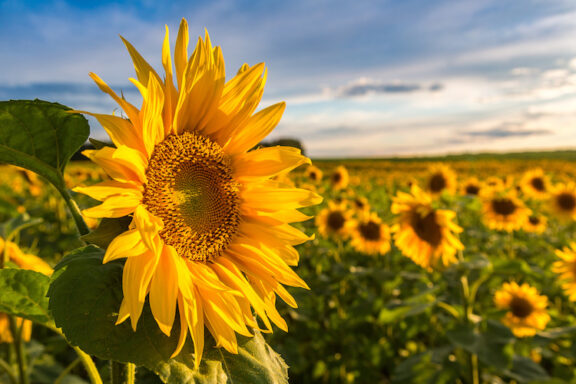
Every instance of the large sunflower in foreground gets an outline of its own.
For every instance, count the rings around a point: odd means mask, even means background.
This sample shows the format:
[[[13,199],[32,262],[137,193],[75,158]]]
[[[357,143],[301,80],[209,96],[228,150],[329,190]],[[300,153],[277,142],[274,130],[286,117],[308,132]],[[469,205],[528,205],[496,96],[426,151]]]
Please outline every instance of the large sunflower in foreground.
[[[572,183],[563,184],[561,183],[554,186],[551,191],[549,202],[550,210],[562,221],[567,221],[576,220],[576,184]]]
[[[101,90],[110,95],[122,108],[128,118],[84,112],[96,117],[109,134],[115,146],[85,152],[88,157],[103,168],[112,179],[89,187],[80,187],[75,189],[104,203],[83,211],[87,216],[115,218],[130,215],[132,219],[129,229],[114,239],[105,252],[104,263],[126,257],[123,275],[123,298],[117,320],[118,324],[129,318],[135,330],[147,296],[153,316],[164,334],[171,334],[177,307],[181,326],[175,355],[179,353],[189,331],[194,342],[197,367],[202,357],[205,326],[221,348],[237,354],[236,333],[252,336],[248,327],[260,328],[253,315],[252,307],[267,331],[272,332],[272,322],[286,331],[286,324],[275,308],[276,294],[291,306],[296,307],[295,301],[281,284],[308,288],[290,267],[298,263],[298,253],[293,246],[309,240],[308,236],[288,224],[308,219],[297,208],[320,203],[321,197],[307,190],[286,187],[271,179],[309,161],[297,148],[274,147],[252,150],[278,123],[284,110],[284,103],[276,104],[253,114],[262,96],[266,75],[265,64],[243,65],[235,77],[226,82],[223,57],[219,47],[213,47],[208,36],[200,38],[192,55],[188,57],[188,25],[183,19],[176,41],[174,57],[175,75],[174,79],[167,30],[162,52],[162,62],[166,74],[163,80],[128,42],[123,40],[133,60],[138,80],[131,79],[142,94],[143,102],[140,110],[118,95],[96,75],[90,74]]]
[[[53,269],[42,259],[34,255],[23,252],[14,242],[6,241],[0,237],[0,257],[6,257],[7,260],[15,264],[17,267],[42,273],[48,276],[52,276]],[[14,339],[10,327],[8,315],[0,312],[0,343],[11,343]],[[32,322],[15,316],[16,325],[20,330],[22,340],[29,341],[31,337],[32,327]]]
[[[563,281],[562,286],[570,301],[576,301],[576,243],[572,242],[569,247],[565,247],[561,250],[556,250],[555,253],[561,260],[554,262],[552,269],[552,271],[560,275],[560,279]]]
[[[379,254],[383,255],[390,250],[390,228],[379,218],[377,214],[373,212],[371,213],[364,211],[357,220],[353,220],[350,224],[352,240],[351,241],[351,245],[358,251],[369,254]]]
[[[509,310],[501,321],[508,326],[517,337],[525,337],[535,335],[537,330],[543,330],[549,321],[550,317],[546,310],[548,300],[546,296],[538,294],[537,289],[526,284],[519,285],[515,282],[503,284],[500,290],[495,293],[494,300],[495,304],[498,308]]]
[[[447,210],[436,209],[432,207],[432,200],[431,196],[416,186],[413,186],[410,194],[399,191],[392,204],[391,209],[392,213],[399,215],[392,229],[396,246],[408,257],[417,264],[425,268],[430,269],[442,266],[447,266],[457,261],[456,256],[457,250],[463,250],[464,246],[454,234],[462,232],[462,228],[453,222],[456,216],[455,212]]]
[[[486,196],[483,202],[483,218],[484,222],[488,228],[496,230],[503,230],[509,232],[522,228],[532,212],[520,199],[518,199],[513,191],[499,190],[494,190]]]

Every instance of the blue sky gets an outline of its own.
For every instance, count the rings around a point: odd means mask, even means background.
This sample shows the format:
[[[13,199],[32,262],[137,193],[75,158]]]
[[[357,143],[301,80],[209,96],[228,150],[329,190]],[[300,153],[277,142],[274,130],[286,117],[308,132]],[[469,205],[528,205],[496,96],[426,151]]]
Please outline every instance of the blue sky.
[[[270,138],[299,137],[312,157],[355,157],[565,148],[576,148],[576,4],[573,0],[447,1],[443,0],[359,1],[292,0],[288,1],[235,1],[229,0],[164,2],[146,1],[0,1],[0,99],[39,98],[58,102],[80,109],[110,113],[116,105],[91,82],[87,72],[94,72],[138,105],[138,94],[127,78],[134,76],[132,64],[118,35],[124,36],[159,70],[164,24],[169,26],[173,43],[181,17],[188,18],[192,42],[207,28],[214,43],[222,47],[229,78],[242,63],[267,62],[269,76],[261,107],[283,100],[288,103],[285,116]],[[99,125],[91,121],[95,138],[106,137]]]

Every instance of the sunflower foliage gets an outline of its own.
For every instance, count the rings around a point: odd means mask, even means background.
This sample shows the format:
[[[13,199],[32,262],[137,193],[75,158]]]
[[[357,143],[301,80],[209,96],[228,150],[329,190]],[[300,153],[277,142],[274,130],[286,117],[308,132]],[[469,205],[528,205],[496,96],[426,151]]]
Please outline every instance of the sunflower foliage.
[[[211,336],[206,335],[203,360],[198,366],[191,342],[186,343],[183,350],[175,359],[172,355],[179,338],[175,331],[169,338],[159,329],[147,302],[136,332],[126,323],[116,325],[119,307],[122,300],[122,274],[124,261],[117,261],[103,265],[102,261],[106,248],[115,237],[127,230],[130,222],[127,218],[105,219],[89,233],[72,197],[82,204],[94,205],[93,201],[71,192],[67,187],[69,179],[65,178],[65,168],[70,158],[88,138],[89,128],[86,119],[62,105],[38,100],[0,101],[0,134],[3,138],[0,148],[0,162],[19,167],[12,182],[21,176],[26,184],[31,178],[37,184],[22,188],[22,197],[3,207],[1,213],[6,220],[0,227],[0,252],[2,259],[0,274],[0,317],[0,329],[0,342],[5,342],[1,333],[19,334],[12,341],[24,348],[17,353],[0,345],[0,382],[24,383],[35,382],[52,383],[64,379],[100,383],[108,377],[114,380],[113,373],[103,361],[108,360],[121,364],[131,363],[143,368],[136,373],[139,380],[181,383],[287,383],[287,366],[282,358],[268,345],[259,331],[255,329],[253,337],[238,336],[237,354],[222,350]],[[52,263],[57,263],[52,277],[20,265],[8,255],[15,242],[34,244],[32,248]],[[48,348],[26,338],[22,319],[43,327],[35,331],[41,339],[50,340],[50,332],[60,335],[62,341],[49,341]],[[63,340],[77,351],[88,372],[79,369],[71,351],[63,349]],[[30,204],[29,211],[38,213],[39,219],[14,209],[27,205],[26,194],[39,205]],[[37,243],[49,243],[54,234],[58,239],[41,253]],[[85,242],[94,244],[69,251]],[[89,173],[82,178],[102,177]],[[35,194],[33,186],[38,186],[41,193]],[[178,316],[173,327],[179,328]],[[50,207],[57,210],[50,215]],[[70,225],[75,219],[78,226]],[[5,189],[3,195],[10,196]]]

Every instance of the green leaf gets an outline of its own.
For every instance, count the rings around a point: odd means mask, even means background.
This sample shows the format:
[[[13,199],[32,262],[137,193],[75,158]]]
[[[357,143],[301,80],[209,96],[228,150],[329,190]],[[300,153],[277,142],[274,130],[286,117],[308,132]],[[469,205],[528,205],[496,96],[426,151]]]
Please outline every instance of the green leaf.
[[[80,237],[85,241],[103,248],[107,248],[111,241],[116,237],[127,230],[132,219],[127,216],[119,218],[103,218],[97,228],[86,235]]]
[[[68,113],[69,108],[57,103],[52,103],[40,100],[14,100],[0,102],[0,161],[19,166],[35,172],[44,177],[60,190],[65,188],[62,175],[65,167],[71,157],[87,139],[89,134],[89,126],[87,120],[81,115]]]
[[[160,366],[156,372],[164,383],[188,383],[207,384],[212,383],[257,384],[279,384],[288,383],[287,366],[280,356],[269,347],[260,333],[255,331],[254,337],[238,337],[238,354],[231,354],[221,348],[216,348],[213,338],[208,336],[204,354],[199,370],[194,370],[194,359],[192,353],[182,353],[174,359]]]
[[[102,359],[123,362],[131,362],[142,366],[154,371],[157,365],[168,360],[176,347],[178,331],[173,332],[170,338],[166,336],[158,328],[147,304],[145,307],[135,333],[131,328],[130,321],[115,325],[122,298],[122,280],[123,262],[101,263],[105,251],[92,245],[77,250],[63,259],[56,267],[56,277],[51,284],[48,294],[50,300],[49,305],[54,317],[56,326],[60,327],[70,343],[79,347],[88,353]],[[174,325],[175,330],[179,329],[178,316]]]
[[[529,358],[520,356],[514,356],[512,363],[512,368],[508,371],[504,372],[509,376],[514,379],[522,383],[529,382],[545,380],[549,379],[548,375],[544,369]]]
[[[171,337],[165,336],[158,327],[150,311],[149,306],[145,305],[137,327],[137,332],[132,331],[129,320],[119,325],[115,325],[122,297],[122,273],[123,265],[120,261],[102,264],[104,250],[93,246],[87,246],[67,255],[55,268],[55,276],[49,290],[50,306],[57,326],[61,328],[70,343],[78,346],[86,352],[101,359],[135,363],[144,366],[159,375],[165,383],[287,383],[287,368],[283,361],[265,342],[257,331],[254,338],[238,337],[238,355],[230,354],[220,348],[216,348],[213,340],[208,335],[200,370],[194,371],[194,360],[191,343],[186,344],[181,354],[175,359],[169,359],[175,349],[180,328],[178,315],[175,321]]]
[[[2,269],[0,272],[0,312],[25,318],[39,323],[48,324],[52,321],[48,307],[48,300],[46,296],[49,286],[50,278],[38,272],[20,269]]]

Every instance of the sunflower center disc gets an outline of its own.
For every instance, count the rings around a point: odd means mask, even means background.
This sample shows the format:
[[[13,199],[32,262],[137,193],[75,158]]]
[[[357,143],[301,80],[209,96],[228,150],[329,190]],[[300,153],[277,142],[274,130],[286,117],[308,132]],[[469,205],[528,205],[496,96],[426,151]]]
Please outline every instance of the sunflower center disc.
[[[566,211],[572,211],[576,206],[576,201],[575,197],[571,194],[567,193],[563,193],[558,196],[557,200],[560,207],[561,208]]]
[[[543,179],[539,177],[536,177],[531,180],[531,184],[534,189],[538,191],[543,192],[545,191],[545,187]]]
[[[342,174],[339,172],[335,172],[332,176],[332,182],[335,184],[340,183],[342,179]]]
[[[506,216],[510,215],[515,212],[516,208],[516,206],[512,200],[505,198],[501,198],[503,199],[497,199],[492,201],[492,207],[495,213],[500,214],[498,215]]]
[[[510,303],[510,309],[512,313],[515,317],[521,318],[525,318],[529,316],[533,311],[533,306],[529,301],[524,298],[517,297],[513,297]]]
[[[433,192],[439,192],[443,190],[446,186],[446,180],[443,175],[438,173],[439,174],[434,174],[431,178],[429,184],[430,190]]]
[[[436,221],[436,215],[434,211],[432,211],[425,216],[421,216],[420,214],[416,213],[412,216],[411,225],[414,231],[419,238],[428,243],[432,246],[436,247],[440,245],[442,238],[442,234],[440,225]]]
[[[475,185],[468,185],[466,188],[466,194],[469,195],[478,195],[479,191],[479,187]]]
[[[143,201],[149,211],[163,220],[164,228],[159,234],[165,243],[174,247],[179,255],[193,261],[208,261],[222,254],[234,236],[238,228],[240,215],[239,210],[238,184],[233,179],[231,170],[225,159],[223,151],[219,145],[202,136],[187,132],[181,135],[171,135],[156,146],[150,160],[146,173],[148,181],[144,190]]]
[[[340,211],[333,211],[329,213],[327,220],[327,226],[333,231],[338,231],[343,228],[345,222],[345,218],[344,217]]]
[[[381,235],[380,230],[380,225],[372,221],[368,221],[370,222],[364,223],[359,225],[359,230],[362,236],[365,240],[372,241],[376,241],[380,240]]]
[[[538,225],[540,223],[540,219],[539,218],[534,216],[530,216],[529,218],[529,222],[533,225]]]

